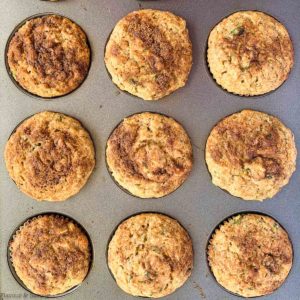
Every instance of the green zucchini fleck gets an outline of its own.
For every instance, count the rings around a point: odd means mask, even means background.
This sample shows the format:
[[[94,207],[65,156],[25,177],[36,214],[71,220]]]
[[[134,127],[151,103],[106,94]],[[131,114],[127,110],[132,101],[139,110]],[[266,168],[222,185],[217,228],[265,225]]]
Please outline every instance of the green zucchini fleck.
[[[239,26],[235,28],[229,33],[235,36],[239,36],[243,34],[245,30],[244,27],[240,26]]]

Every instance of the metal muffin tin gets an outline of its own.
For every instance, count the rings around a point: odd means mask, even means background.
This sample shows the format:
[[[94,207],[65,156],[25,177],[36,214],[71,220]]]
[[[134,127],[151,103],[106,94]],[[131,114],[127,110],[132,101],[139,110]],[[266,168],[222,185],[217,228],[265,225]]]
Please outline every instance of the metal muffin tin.
[[[63,299],[104,299],[136,299],[124,293],[113,280],[106,265],[106,247],[112,232],[120,221],[136,213],[153,211],[173,216],[185,227],[193,240],[194,266],[192,275],[182,288],[164,299],[192,300],[201,299],[217,300],[240,299],[222,289],[211,276],[206,261],[206,245],[211,232],[220,221],[240,211],[257,211],[271,215],[282,224],[289,234],[294,247],[294,264],[289,276],[283,285],[273,294],[259,299],[299,300],[300,262],[300,234],[298,222],[300,214],[300,170],[296,170],[287,186],[272,199],[261,202],[241,200],[226,193],[213,185],[205,164],[204,153],[207,138],[214,125],[224,117],[247,108],[261,111],[276,116],[294,132],[298,150],[300,150],[300,64],[300,36],[299,25],[300,1],[294,0],[213,0],[164,0],[148,1],[126,0],[68,0],[55,2],[32,0],[4,0],[0,2],[1,20],[0,43],[0,101],[1,151],[0,176],[0,226],[1,230],[0,265],[0,294],[3,299],[26,299],[33,297],[14,280],[7,263],[7,245],[14,229],[23,220],[46,211],[53,211],[67,215],[79,222],[89,232],[94,248],[94,263],[88,277],[76,291],[63,297]],[[107,75],[103,59],[104,48],[108,37],[118,20],[128,13],[142,8],[150,8],[168,10],[186,19],[193,47],[193,66],[186,86],[159,101],[144,101],[118,90]],[[21,193],[8,176],[3,159],[4,147],[9,136],[19,122],[29,116],[44,110],[60,112],[80,120],[90,133],[96,148],[96,167],[84,188],[75,196],[64,202],[38,202]],[[287,81],[275,91],[262,97],[242,97],[230,94],[219,88],[212,78],[207,68],[206,57],[207,39],[211,29],[223,18],[238,10],[259,10],[271,15],[284,24],[290,33],[295,51],[295,65]],[[159,199],[137,199],[118,188],[110,177],[105,165],[105,153],[106,141],[114,127],[126,116],[143,111],[150,111],[168,115],[183,125],[191,139],[193,146],[194,165],[190,175],[181,187],[169,195]],[[69,95],[46,101],[38,101],[19,90],[12,82],[5,67],[5,46],[13,29],[25,19],[36,14],[44,14],[49,11],[68,17],[82,27],[89,39],[92,52],[92,59],[89,75],[81,86]]]

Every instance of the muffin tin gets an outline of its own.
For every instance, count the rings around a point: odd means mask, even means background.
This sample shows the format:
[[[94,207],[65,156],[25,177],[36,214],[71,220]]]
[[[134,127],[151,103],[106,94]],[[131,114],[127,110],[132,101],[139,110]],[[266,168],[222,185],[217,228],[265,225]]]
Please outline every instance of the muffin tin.
[[[69,216],[79,222],[90,235],[94,250],[94,262],[88,277],[75,292],[64,295],[64,299],[136,299],[120,290],[112,278],[106,265],[106,249],[111,235],[119,222],[134,214],[149,211],[167,214],[178,220],[191,236],[195,255],[193,273],[183,287],[163,299],[239,299],[221,288],[212,277],[206,262],[206,245],[212,231],[221,220],[241,211],[254,211],[272,215],[288,232],[294,247],[294,263],[288,279],[275,293],[262,299],[299,299],[298,288],[300,277],[300,264],[299,255],[300,235],[298,223],[300,212],[300,173],[297,169],[287,186],[273,198],[262,203],[254,201],[243,201],[226,193],[212,184],[204,160],[205,143],[211,129],[222,118],[246,108],[262,111],[278,117],[294,132],[298,150],[300,149],[300,103],[300,68],[299,64],[300,40],[298,14],[300,10],[300,2],[292,0],[251,0],[242,1],[166,0],[147,1],[125,0],[121,1],[101,0],[68,0],[55,2],[31,0],[25,1],[1,1],[2,23],[0,35],[1,57],[0,79],[1,85],[0,127],[2,132],[0,140],[1,153],[10,134],[20,121],[38,112],[46,110],[61,112],[82,121],[95,143],[97,164],[94,171],[86,185],[77,195],[64,202],[55,203],[34,201],[20,192],[8,176],[3,159],[0,164],[1,245],[0,254],[0,293],[23,298],[31,296],[14,280],[7,263],[7,246],[12,232],[23,220],[46,211],[52,211]],[[118,90],[107,75],[103,59],[103,54],[107,39],[117,21],[129,12],[142,8],[150,8],[168,10],[186,19],[193,46],[193,66],[186,86],[159,101],[144,101]],[[211,29],[223,18],[237,10],[261,10],[280,20],[287,28],[293,41],[295,53],[295,65],[287,81],[275,91],[259,97],[243,97],[230,94],[218,87],[212,78],[207,67],[206,58],[207,39]],[[115,126],[125,117],[142,111],[150,111],[168,115],[183,125],[191,139],[193,146],[194,164],[191,174],[181,187],[169,195],[159,199],[138,199],[119,189],[110,177],[105,165],[105,153],[106,141]],[[28,17],[50,11],[67,17],[81,26],[89,38],[92,54],[92,60],[88,76],[82,85],[70,94],[48,101],[39,101],[19,91],[11,80],[5,67],[5,47],[13,29]]]

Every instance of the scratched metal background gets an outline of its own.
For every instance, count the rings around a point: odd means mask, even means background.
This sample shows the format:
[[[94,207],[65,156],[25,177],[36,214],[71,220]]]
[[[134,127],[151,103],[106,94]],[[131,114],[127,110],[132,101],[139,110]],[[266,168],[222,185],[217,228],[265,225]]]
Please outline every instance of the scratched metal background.
[[[0,293],[13,294],[15,299],[30,298],[28,294],[13,278],[8,267],[6,257],[6,247],[10,235],[17,225],[29,216],[46,211],[56,211],[69,215],[81,223],[90,234],[95,252],[94,265],[88,278],[74,293],[67,295],[64,299],[134,299],[119,289],[108,271],[105,254],[108,238],[120,220],[140,211],[156,211],[168,214],[178,219],[188,230],[193,240],[195,255],[194,271],[187,283],[175,293],[164,299],[207,299],[211,300],[238,299],[219,287],[209,273],[206,263],[205,248],[209,234],[216,224],[227,216],[239,211],[248,210],[256,210],[273,215],[287,230],[294,245],[294,265],[288,279],[280,289],[264,299],[299,300],[300,264],[300,232],[299,228],[300,210],[300,170],[296,171],[289,184],[276,197],[263,203],[242,201],[213,186],[204,161],[204,148],[207,137],[214,124],[225,116],[245,108],[257,109],[278,116],[294,133],[300,150],[300,67],[299,63],[300,43],[299,18],[300,10],[300,1],[296,0],[243,0],[180,0],[143,1],[129,0],[66,0],[58,2],[48,2],[36,0],[0,0],[0,151],[0,219],[1,241],[0,274]],[[187,22],[193,44],[193,66],[187,86],[160,101],[154,102],[143,101],[124,93],[119,93],[106,73],[103,61],[104,46],[108,36],[117,21],[129,12],[142,7],[169,10],[185,18]],[[62,112],[78,118],[90,132],[95,142],[97,153],[97,166],[88,183],[80,193],[68,201],[60,203],[36,202],[21,193],[7,175],[2,155],[5,143],[11,132],[18,123],[28,116],[43,110],[50,110]],[[228,94],[216,86],[206,69],[205,53],[206,41],[211,28],[226,15],[241,9],[252,9],[265,11],[278,19],[285,24],[294,42],[295,54],[295,66],[287,82],[275,92],[263,97],[253,98],[244,98]],[[127,194],[117,187],[110,177],[105,167],[104,152],[106,140],[114,126],[125,116],[146,110],[155,111],[172,116],[184,125],[192,140],[195,160],[193,171],[184,185],[171,195],[157,200],[141,200]],[[55,12],[69,17],[82,26],[89,38],[93,54],[91,69],[87,79],[80,88],[70,95],[50,101],[38,100],[22,93],[11,81],[6,71],[4,61],[4,50],[8,37],[15,26],[29,16],[44,12]]]

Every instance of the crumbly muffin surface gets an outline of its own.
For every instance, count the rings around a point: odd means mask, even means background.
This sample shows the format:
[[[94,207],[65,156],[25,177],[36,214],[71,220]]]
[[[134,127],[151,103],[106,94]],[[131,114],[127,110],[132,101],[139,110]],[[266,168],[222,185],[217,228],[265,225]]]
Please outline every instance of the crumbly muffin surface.
[[[40,295],[56,295],[64,292],[81,283],[85,278],[89,269],[91,257],[89,241],[85,234],[80,227],[72,221],[64,217],[56,215],[44,215],[33,219],[25,223],[16,233],[10,246],[11,260],[16,273],[28,289],[34,293]]]
[[[292,266],[293,256],[292,246],[287,233],[276,221],[269,217],[255,214],[246,214],[236,216],[228,220],[215,231],[209,243],[208,250],[208,258],[211,269],[216,279],[223,287],[232,292],[240,295],[244,297],[253,297],[266,295],[273,292],[282,285],[289,273]]]
[[[93,143],[88,133],[77,120],[60,113],[50,112],[41,112],[22,122],[11,136],[8,141],[5,148],[5,158],[6,166],[10,176],[22,192],[37,200],[60,201],[65,200],[78,192],[83,187],[90,175],[95,165],[95,156]]]
[[[183,19],[169,12],[147,9],[132,12],[119,21],[115,27],[110,37],[106,47],[105,58],[106,67],[111,75],[113,81],[119,88],[139,97],[145,100],[157,100],[169,94],[179,88],[185,85],[192,65],[192,48],[185,22]]]
[[[124,119],[112,133],[107,142],[106,157],[109,170],[116,181],[124,188],[134,195],[144,198],[156,198],[161,197],[170,193],[176,189],[184,182],[191,170],[192,166],[192,147],[188,136],[182,126],[173,119],[159,114],[146,112],[134,115]]]
[[[9,46],[7,55],[9,67],[12,74],[16,81],[25,89],[31,93],[42,97],[49,98],[66,94],[74,90],[80,85],[87,75],[90,63],[90,51],[85,34],[79,26],[67,18],[55,15],[48,15],[31,19],[21,26],[11,40]]]
[[[130,218],[121,223],[117,229],[109,245],[108,252],[108,265],[119,287],[131,295],[137,296],[157,298],[165,296],[173,292],[178,288],[183,285],[190,275],[193,265],[193,252],[191,239],[183,227],[175,220],[164,215],[151,213],[145,213]]]
[[[269,92],[279,87],[287,78],[294,62],[294,54],[292,42],[286,29],[283,25],[272,17],[261,12],[253,11],[240,11],[229,16],[216,25],[210,34],[208,42],[208,62],[210,70],[218,84],[228,91],[236,94],[248,96],[259,95]]]
[[[249,110],[245,110],[227,117],[219,122],[212,130],[208,138],[206,146],[206,162],[214,184],[226,190],[233,195],[246,200],[262,200],[273,197],[282,187],[288,183],[290,178],[296,167],[296,160],[297,152],[293,135],[291,131],[280,121],[277,118],[261,112]]]

